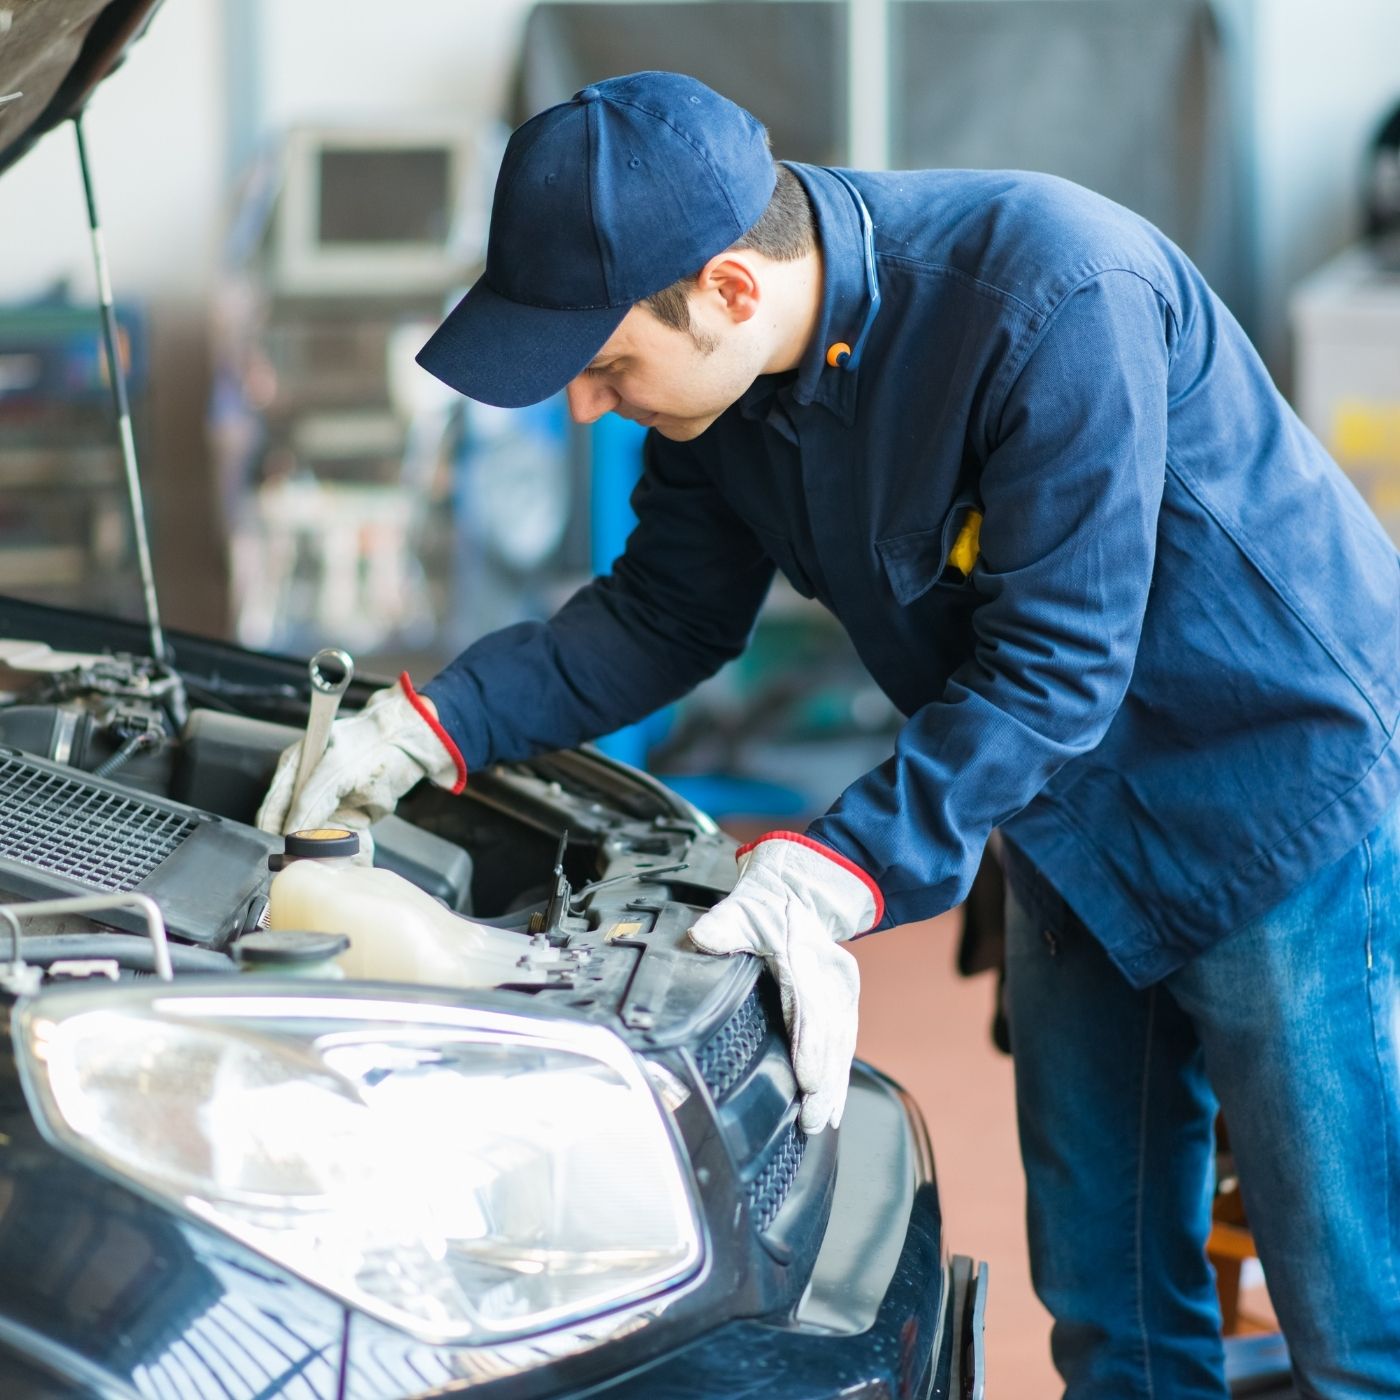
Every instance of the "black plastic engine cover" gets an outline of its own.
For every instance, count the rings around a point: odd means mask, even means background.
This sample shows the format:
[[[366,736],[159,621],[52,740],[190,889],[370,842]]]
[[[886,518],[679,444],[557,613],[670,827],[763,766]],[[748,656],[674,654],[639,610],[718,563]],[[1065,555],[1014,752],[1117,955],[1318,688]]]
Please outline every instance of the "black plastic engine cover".
[[[169,931],[207,947],[222,948],[239,928],[254,897],[267,892],[267,855],[281,847],[280,839],[216,816],[15,750],[0,748],[0,888],[26,900],[117,892],[140,892],[157,900]],[[103,921],[137,933],[146,927],[138,913],[116,910]]]

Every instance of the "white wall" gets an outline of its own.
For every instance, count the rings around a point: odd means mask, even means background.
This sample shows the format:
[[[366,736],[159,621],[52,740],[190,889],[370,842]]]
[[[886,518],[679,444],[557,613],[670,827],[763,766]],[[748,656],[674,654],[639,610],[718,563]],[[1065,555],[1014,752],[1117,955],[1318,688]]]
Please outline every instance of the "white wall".
[[[426,109],[480,119],[503,109],[516,47],[532,0],[283,0],[169,0],[119,73],[92,100],[87,127],[117,292],[192,314],[203,305],[216,270],[232,172],[261,138],[288,122]],[[1255,296],[1261,343],[1276,368],[1285,361],[1287,289],[1356,233],[1362,153],[1381,116],[1400,96],[1400,0],[1219,0],[1244,84],[1241,113],[1249,186],[1241,201],[1253,222]],[[79,296],[93,287],[71,129],[54,132],[0,181],[0,301],[33,296],[56,278],[70,277]]]
[[[161,305],[203,303],[216,270],[234,169],[258,139],[289,122],[429,110],[475,118],[492,116],[503,107],[514,54],[531,0],[404,0],[393,6],[365,0],[167,0],[121,70],[99,89],[90,104],[85,126],[117,292]],[[0,300],[28,298],[59,278],[70,278],[77,296],[90,295],[93,287],[72,129],[65,124],[0,179]]]
[[[363,0],[225,0],[250,12],[262,55],[261,120],[265,130],[297,121],[373,116],[413,108],[489,119],[503,110],[512,65],[531,0],[405,0],[389,5]]]
[[[159,11],[144,38],[134,46],[124,67],[92,97],[84,127],[117,292],[164,302],[203,299],[212,274],[226,185],[219,154],[223,146],[224,98],[219,57],[220,7],[216,0],[178,0]],[[64,123],[0,179],[0,299],[28,298],[58,278],[71,278],[76,296],[92,297],[95,289],[72,125]]]
[[[1284,361],[1287,340],[1286,305],[1289,290],[1306,274],[1359,235],[1364,153],[1386,113],[1400,103],[1400,2],[1390,0],[1253,0],[1253,211],[1257,264],[1258,340],[1276,368]]]

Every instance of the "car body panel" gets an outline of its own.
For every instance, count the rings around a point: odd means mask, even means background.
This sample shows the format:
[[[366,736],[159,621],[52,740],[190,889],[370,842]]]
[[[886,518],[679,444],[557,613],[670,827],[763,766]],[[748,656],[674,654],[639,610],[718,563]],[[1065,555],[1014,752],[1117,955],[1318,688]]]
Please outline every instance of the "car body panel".
[[[434,1347],[348,1308],[236,1242],[57,1150],[36,1127],[11,1064],[0,1082],[0,1254],[0,1376],[31,1387],[50,1377],[57,1393],[301,1398],[375,1400],[431,1392],[535,1397],[577,1393],[652,1398],[734,1395],[735,1376],[752,1376],[756,1394],[811,1399],[829,1394],[922,1395],[953,1344],[936,1186],[916,1168],[923,1125],[884,1077],[857,1063],[853,1075],[844,1196],[883,1202],[866,1227],[832,1232],[819,1269],[830,1277],[854,1279],[874,1312],[855,1318],[860,1330],[845,1332],[786,1313],[728,1320],[736,1295],[763,1310],[740,1274],[742,1262],[713,1251],[703,1276],[660,1301],[598,1318],[572,1331],[494,1348]],[[884,1235],[897,1215],[899,1248],[891,1255]],[[6,1387],[5,1395],[47,1392]],[[705,1173],[705,1152],[692,1160]]]
[[[63,1374],[75,1388],[90,1385],[142,1396],[300,1396],[307,1400],[333,1400],[339,1388],[345,1308],[247,1248],[61,1151],[38,1129],[9,1056],[0,1064],[0,1336],[11,1357]]]

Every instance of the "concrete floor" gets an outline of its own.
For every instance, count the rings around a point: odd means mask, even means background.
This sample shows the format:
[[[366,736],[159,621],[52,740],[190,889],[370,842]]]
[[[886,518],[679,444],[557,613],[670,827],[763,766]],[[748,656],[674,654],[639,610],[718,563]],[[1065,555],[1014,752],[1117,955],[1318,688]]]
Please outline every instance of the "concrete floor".
[[[1024,1183],[1017,1147],[1011,1061],[994,1049],[989,1036],[993,984],[990,975],[962,980],[952,968],[960,918],[950,916],[881,933],[853,945],[862,973],[860,1055],[900,1081],[921,1105],[931,1131],[949,1251],[968,1254],[989,1264],[986,1395],[1029,1400],[1058,1396],[1062,1390],[1048,1354],[1049,1318],[1032,1292],[1024,1233]]]

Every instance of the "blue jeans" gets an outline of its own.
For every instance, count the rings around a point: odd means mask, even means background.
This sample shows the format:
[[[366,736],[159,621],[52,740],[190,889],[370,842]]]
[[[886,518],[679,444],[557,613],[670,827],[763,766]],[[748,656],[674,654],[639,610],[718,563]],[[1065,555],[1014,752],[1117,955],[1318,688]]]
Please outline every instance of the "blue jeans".
[[[1147,990],[1134,990],[1042,878],[1011,854],[1007,918],[1007,1009],[1015,1065],[1021,1145],[1028,1181],[1028,1224],[1034,1285],[1054,1319],[1052,1353],[1071,1400],[1192,1400],[1227,1396],[1213,1274],[1202,1252],[1210,1224],[1214,1112],[1218,1101],[1229,1127],[1246,1209],[1303,1396],[1333,1400],[1400,1395],[1400,858],[1399,807],[1365,840],[1278,905]]]

